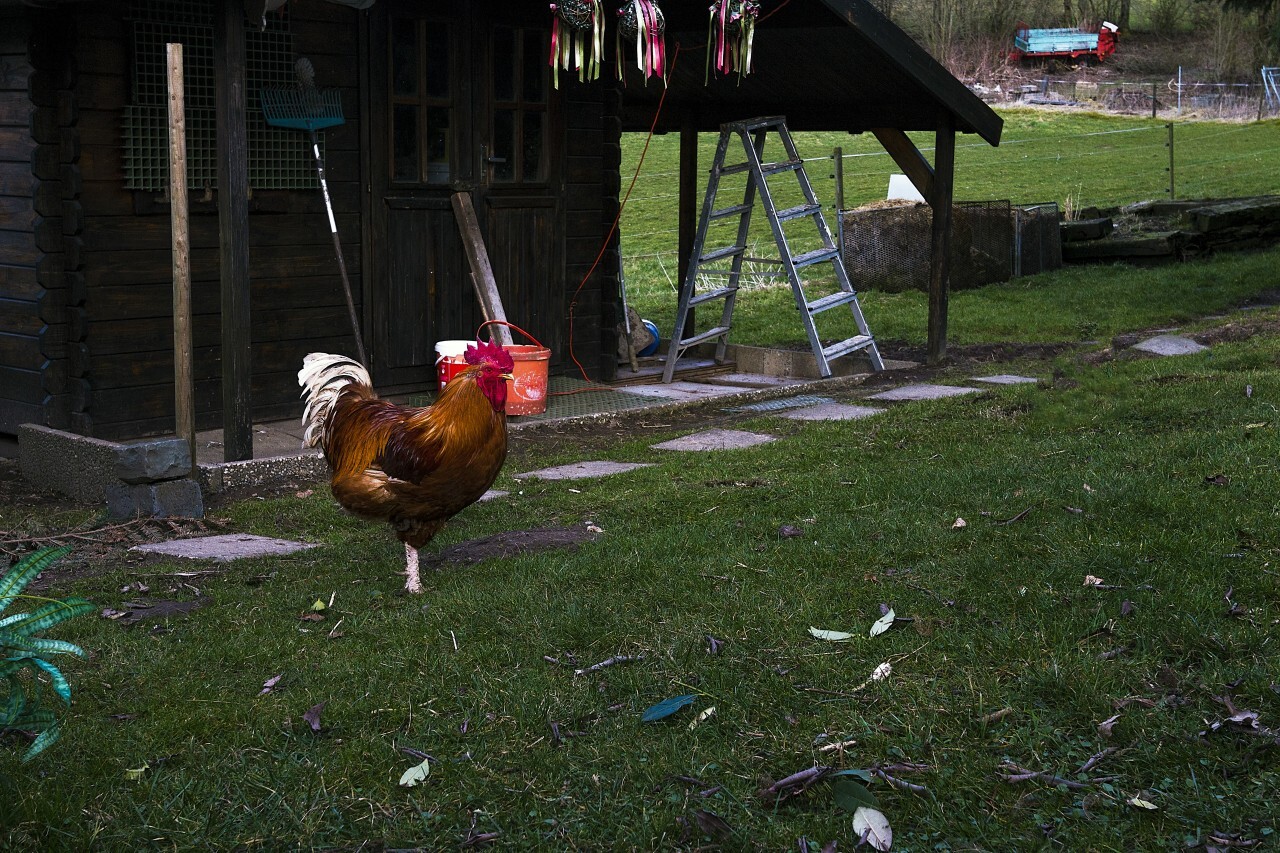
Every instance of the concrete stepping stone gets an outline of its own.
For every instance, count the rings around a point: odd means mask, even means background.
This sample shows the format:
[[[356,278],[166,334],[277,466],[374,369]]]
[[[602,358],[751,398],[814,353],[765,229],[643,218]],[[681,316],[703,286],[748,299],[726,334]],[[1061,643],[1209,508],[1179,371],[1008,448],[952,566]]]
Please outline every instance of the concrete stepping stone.
[[[1161,356],[1171,356],[1191,354],[1203,351],[1209,348],[1187,337],[1179,335],[1160,335],[1140,342],[1134,345],[1133,349],[1139,350]]]
[[[990,376],[979,376],[971,377],[971,381],[981,382],[1000,385],[1033,384],[1038,382],[1037,378],[1008,374],[1002,374]]]
[[[809,407],[821,404],[836,402],[829,397],[810,395],[798,395],[793,397],[786,397],[728,408],[724,411],[737,412],[750,412],[763,413],[795,408]]]
[[[660,384],[628,386],[619,390],[620,392],[653,398],[661,398],[679,402],[684,402],[702,399],[709,399],[721,396],[743,393],[743,388],[737,387],[682,381],[678,381],[668,384]]]
[[[621,463],[606,461],[588,461],[541,469],[514,475],[515,479],[533,478],[547,480],[568,480],[598,478],[651,466],[651,463]]]
[[[868,400],[916,401],[940,399],[974,393],[979,393],[979,389],[957,386],[950,386],[930,384],[914,384],[891,389],[869,396]]]
[[[478,500],[478,502],[483,502],[499,498],[508,496],[509,491],[489,489]]]
[[[704,451],[746,448],[778,440],[776,436],[767,435],[738,430],[712,429],[688,435],[668,441],[653,445],[653,449],[685,451]]]
[[[173,540],[135,546],[129,550],[190,559],[209,559],[219,562],[224,562],[245,558],[267,556],[282,556],[319,546],[312,544],[246,534],[225,534],[213,536]]]
[[[873,407],[843,404],[832,402],[828,402],[784,412],[778,416],[796,420],[854,420],[873,416],[882,413],[885,409]]]
[[[720,385],[740,386],[750,388],[763,388],[786,387],[802,384],[804,380],[794,377],[752,373],[731,373],[722,375],[715,375],[707,378],[707,382]]]

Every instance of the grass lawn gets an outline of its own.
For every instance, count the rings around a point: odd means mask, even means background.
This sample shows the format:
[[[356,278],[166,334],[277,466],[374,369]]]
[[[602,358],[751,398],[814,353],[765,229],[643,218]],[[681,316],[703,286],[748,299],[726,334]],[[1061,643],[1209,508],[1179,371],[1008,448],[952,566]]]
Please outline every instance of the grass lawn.
[[[1167,359],[1132,358],[1085,346],[1053,361],[1013,365],[1046,381],[933,403],[901,404],[865,422],[811,423],[727,414],[717,407],[596,426],[519,434],[499,485],[511,495],[464,511],[432,547],[526,527],[596,524],[604,533],[580,548],[428,572],[423,597],[400,596],[402,549],[387,530],[342,515],[322,485],[219,507],[230,530],[303,539],[321,546],[290,557],[237,562],[193,577],[191,564],[140,562],[123,551],[54,591],[118,608],[145,581],[154,596],[203,603],[189,615],[126,626],[91,616],[62,624],[57,635],[89,649],[89,660],[60,661],[75,691],[60,743],[25,765],[18,735],[0,742],[0,846],[13,849],[450,848],[488,838],[505,849],[796,849],[799,837],[852,849],[851,776],[826,778],[792,797],[760,791],[814,765],[865,772],[899,850],[1018,849],[1161,850],[1236,840],[1275,844],[1280,690],[1273,646],[1280,614],[1276,484],[1280,391],[1280,311],[1267,307],[1194,323],[1217,341],[1208,353]],[[957,342],[1109,340],[1111,334],[1221,313],[1274,286],[1274,251],[1151,271],[1096,267],[955,296],[951,320]],[[716,424],[767,432],[780,440],[748,450],[682,455],[650,449],[655,442]],[[514,481],[515,472],[590,458],[652,463],[652,467],[592,482]],[[905,302],[878,318],[882,333],[908,340],[922,328],[923,306]],[[694,701],[665,720],[641,722],[646,708],[681,694]],[[406,748],[434,758],[423,784],[400,788],[401,773],[420,762]],[[576,677],[573,671],[621,654],[637,659]],[[889,631],[867,636],[887,606],[897,617]],[[843,643],[812,636],[810,628],[852,633]],[[845,384],[830,393],[852,402],[867,389]],[[867,681],[887,661],[889,676]]]

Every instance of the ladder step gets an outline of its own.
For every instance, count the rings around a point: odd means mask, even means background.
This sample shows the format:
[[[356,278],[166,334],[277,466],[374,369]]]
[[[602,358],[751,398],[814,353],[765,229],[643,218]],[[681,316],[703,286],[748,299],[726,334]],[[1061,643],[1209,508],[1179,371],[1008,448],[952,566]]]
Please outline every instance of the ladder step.
[[[811,215],[821,210],[821,204],[807,204],[781,210],[777,211],[777,217],[779,221],[788,221]]]
[[[777,128],[781,129],[785,123],[784,117],[776,116],[768,116],[731,123],[730,127],[750,131],[765,128]]]
[[[726,334],[730,331],[730,327],[726,326],[718,326],[689,338],[680,340],[679,345],[682,349],[709,340],[720,337]]]
[[[729,246],[709,252],[699,257],[698,261],[699,265],[703,263],[741,254],[745,251],[746,246]]]
[[[801,169],[803,164],[801,160],[794,160],[772,163],[762,163],[760,167],[762,175],[766,177],[788,171],[797,171]],[[752,169],[752,164],[747,162],[726,166],[719,168],[720,175],[742,173]]]
[[[690,298],[688,304],[691,307],[718,299],[724,298],[737,291],[738,287],[722,287]]]
[[[852,352],[872,346],[875,342],[871,335],[858,335],[827,347],[823,348],[822,353],[827,360],[831,360]]]
[[[794,267],[799,268],[834,259],[838,259],[839,251],[837,248],[820,248],[797,256],[792,259],[792,263]]]
[[[807,303],[807,307],[811,315],[852,302],[856,301],[857,296],[856,292],[849,292],[839,291],[829,295]]]
[[[740,204],[739,205],[712,211],[709,216],[712,219],[719,219],[742,214],[752,210],[752,205]]]

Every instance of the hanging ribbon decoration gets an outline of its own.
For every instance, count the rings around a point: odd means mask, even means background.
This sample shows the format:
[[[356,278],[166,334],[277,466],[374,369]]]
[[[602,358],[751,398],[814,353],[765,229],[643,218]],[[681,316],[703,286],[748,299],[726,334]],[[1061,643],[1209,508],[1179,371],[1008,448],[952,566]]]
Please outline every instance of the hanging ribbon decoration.
[[[604,34],[603,10],[600,0],[560,0],[550,5],[553,15],[549,64],[553,69],[553,84],[558,90],[559,82],[559,70],[577,70],[579,81],[598,79],[600,58],[603,54]]]
[[[617,78],[624,81],[623,40],[635,40],[636,67],[642,71],[646,85],[650,76],[656,76],[666,82],[665,18],[654,0],[628,0],[618,10],[619,19],[616,43]]]
[[[759,12],[759,4],[750,0],[715,0],[710,7],[710,17],[708,33],[707,76],[708,82],[713,66],[716,73],[727,75],[736,71],[740,80],[752,70],[752,46],[755,28]]]

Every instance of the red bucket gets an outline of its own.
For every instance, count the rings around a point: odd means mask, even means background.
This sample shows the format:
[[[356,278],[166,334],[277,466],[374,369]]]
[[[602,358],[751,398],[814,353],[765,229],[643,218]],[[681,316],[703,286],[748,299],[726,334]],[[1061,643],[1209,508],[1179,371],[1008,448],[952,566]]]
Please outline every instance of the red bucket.
[[[513,324],[502,321],[486,321],[478,331],[491,324],[505,325],[534,341],[534,345],[504,345],[504,350],[512,357],[514,364],[513,379],[508,382],[508,394],[505,410],[507,415],[521,415],[540,414],[546,412],[549,374],[550,349],[543,346],[533,336]]]
[[[469,367],[465,360],[465,351],[467,346],[473,342],[462,340],[439,341],[435,346],[437,378],[438,382],[437,393],[443,390],[448,382]]]

